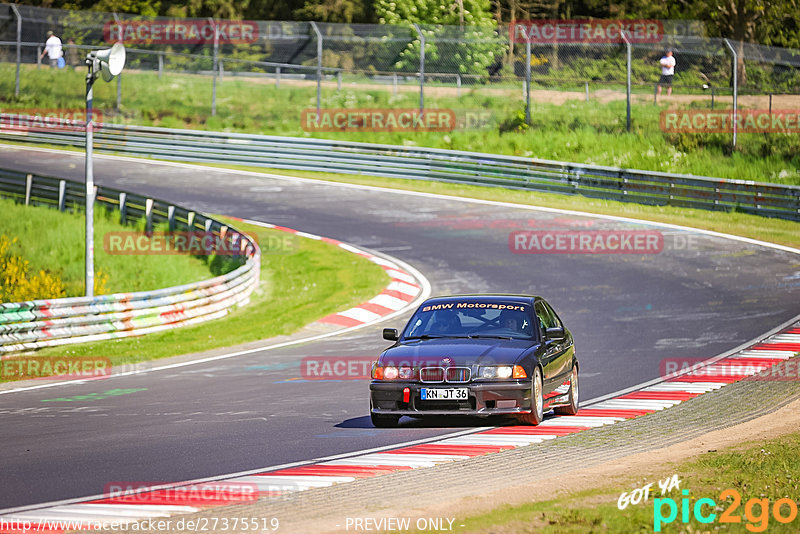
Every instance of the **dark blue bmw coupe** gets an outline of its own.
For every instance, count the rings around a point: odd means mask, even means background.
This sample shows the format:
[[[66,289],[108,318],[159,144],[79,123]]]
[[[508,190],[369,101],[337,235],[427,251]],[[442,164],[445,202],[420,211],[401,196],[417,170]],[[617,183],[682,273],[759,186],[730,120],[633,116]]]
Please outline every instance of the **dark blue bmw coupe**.
[[[373,424],[378,427],[394,427],[403,415],[415,417],[441,415],[514,415],[522,422],[535,425],[542,421],[544,412],[552,408],[558,414],[573,415],[577,413],[579,400],[578,373],[579,367],[572,336],[552,307],[542,297],[515,295],[466,295],[430,298],[421,304],[400,335],[396,329],[384,329],[382,337],[395,343],[383,352],[373,365],[370,387],[370,411]]]

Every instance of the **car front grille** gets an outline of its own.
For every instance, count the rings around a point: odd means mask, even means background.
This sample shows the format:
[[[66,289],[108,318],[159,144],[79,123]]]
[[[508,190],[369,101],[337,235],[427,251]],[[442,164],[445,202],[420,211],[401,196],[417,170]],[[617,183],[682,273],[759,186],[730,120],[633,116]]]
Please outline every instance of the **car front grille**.
[[[476,409],[475,398],[472,396],[469,400],[453,401],[423,401],[416,397],[414,404],[414,408],[419,411],[430,411],[434,410],[447,411],[473,411]]]
[[[422,367],[420,370],[420,380],[423,382],[443,382],[445,374],[444,368],[440,367]]]
[[[466,367],[451,367],[446,369],[446,378],[447,382],[457,383],[461,383],[468,382],[470,379],[471,370]]]

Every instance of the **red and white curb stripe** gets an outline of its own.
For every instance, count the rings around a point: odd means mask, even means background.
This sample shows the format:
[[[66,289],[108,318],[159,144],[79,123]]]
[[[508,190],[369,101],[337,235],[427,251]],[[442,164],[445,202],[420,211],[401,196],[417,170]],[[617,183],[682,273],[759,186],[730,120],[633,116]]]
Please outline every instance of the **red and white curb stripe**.
[[[373,322],[407,307],[423,292],[422,285],[419,280],[396,263],[346,243],[337,240],[267,223],[243,219],[243,222],[277,230],[306,238],[323,241],[365,258],[383,268],[391,280],[390,284],[377,296],[353,308],[324,317],[319,322],[346,327],[353,327]]]
[[[538,426],[511,426],[491,428],[423,443],[401,446],[392,450],[369,451],[319,462],[238,476],[216,481],[216,483],[247,484],[258,489],[259,495],[275,497],[309,489],[329,486],[398,471],[427,467],[538,443],[662,410],[765,370],[774,364],[791,358],[800,351],[800,323],[793,326],[733,354],[711,362],[697,372],[676,376],[580,409],[577,415],[549,417]],[[73,530],[97,528],[98,523],[129,522],[185,514],[228,504],[243,503],[226,494],[207,495],[191,500],[177,498],[174,490],[155,489],[113,498],[98,498],[78,503],[58,505],[0,516],[0,533],[15,533],[38,528],[40,532],[62,532],[67,529]]]

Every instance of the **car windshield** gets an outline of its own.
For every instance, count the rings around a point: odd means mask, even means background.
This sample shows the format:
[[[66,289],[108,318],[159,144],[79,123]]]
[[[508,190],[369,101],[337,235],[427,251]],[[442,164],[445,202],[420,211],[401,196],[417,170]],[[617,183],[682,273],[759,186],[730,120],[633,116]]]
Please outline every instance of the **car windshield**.
[[[510,302],[490,302],[466,299],[423,304],[412,317],[403,333],[404,339],[424,339],[441,337],[452,338],[488,338],[535,339],[535,331],[531,306]]]

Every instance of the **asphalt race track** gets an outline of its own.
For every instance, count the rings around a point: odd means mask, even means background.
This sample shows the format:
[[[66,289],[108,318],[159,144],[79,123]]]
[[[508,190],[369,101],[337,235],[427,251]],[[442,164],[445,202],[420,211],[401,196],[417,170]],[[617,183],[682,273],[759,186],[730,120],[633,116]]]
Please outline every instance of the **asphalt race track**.
[[[477,292],[532,293],[547,297],[575,335],[582,376],[582,397],[585,401],[659,376],[662,359],[713,357],[755,337],[796,315],[800,281],[800,260],[791,253],[681,230],[663,230],[663,250],[656,254],[517,254],[509,249],[509,233],[520,230],[658,230],[644,225],[509,207],[221,171],[95,157],[96,183],[170,200],[196,210],[255,219],[322,235],[393,255],[413,265],[430,280],[434,294]],[[299,360],[307,356],[373,356],[389,344],[380,337],[380,328],[404,324],[399,320],[325,340],[165,371],[0,395],[3,459],[0,509],[104,493],[105,484],[126,481],[162,483],[255,469],[435,436],[488,423],[480,420],[457,421],[445,428],[406,419],[399,429],[373,429],[368,418],[367,381],[300,381]],[[0,167],[83,181],[83,155],[36,151],[1,146]],[[91,399],[57,400],[94,394]],[[118,395],[101,395],[112,388]]]

